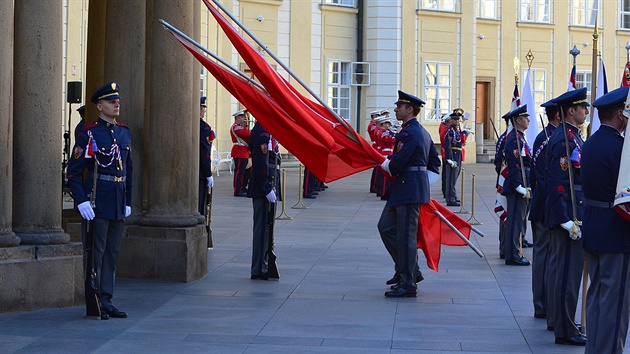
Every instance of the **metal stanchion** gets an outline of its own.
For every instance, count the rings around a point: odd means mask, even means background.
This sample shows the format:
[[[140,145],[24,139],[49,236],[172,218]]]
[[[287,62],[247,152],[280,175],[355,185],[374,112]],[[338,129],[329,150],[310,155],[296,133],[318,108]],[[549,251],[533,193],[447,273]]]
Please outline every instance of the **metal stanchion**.
[[[304,166],[300,163],[299,170],[299,177],[298,190],[299,188],[298,195],[299,193],[298,201],[296,205],[292,206],[292,209],[305,209],[309,208],[307,206],[303,204],[302,199],[303,201],[303,172]]]
[[[482,223],[478,221],[475,217],[474,212],[475,214],[475,194],[476,190],[475,185],[475,174],[472,174],[472,189],[471,198],[472,204],[471,211],[472,209],[471,216],[467,221],[469,224],[474,225],[482,225]]]
[[[461,206],[460,210],[454,212],[457,213],[462,214],[466,214],[471,213],[465,209],[465,196],[464,192],[465,174],[465,169],[462,167],[460,176],[461,182],[460,194],[461,198]]]
[[[282,201],[281,206],[282,204],[281,214],[275,218],[277,219],[275,220],[292,220],[293,218],[289,216],[286,212],[285,208],[286,192],[286,170],[284,167],[282,170],[282,179],[281,183],[282,183],[281,191],[282,197]]]

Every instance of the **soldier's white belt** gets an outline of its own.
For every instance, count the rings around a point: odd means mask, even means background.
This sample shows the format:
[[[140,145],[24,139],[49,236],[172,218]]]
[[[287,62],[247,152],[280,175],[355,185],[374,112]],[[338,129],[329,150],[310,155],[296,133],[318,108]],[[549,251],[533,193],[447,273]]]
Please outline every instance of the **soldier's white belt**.
[[[109,175],[104,175],[98,174],[97,177],[100,180],[108,181],[113,182],[125,182],[126,180],[126,176],[120,176],[120,177]]]

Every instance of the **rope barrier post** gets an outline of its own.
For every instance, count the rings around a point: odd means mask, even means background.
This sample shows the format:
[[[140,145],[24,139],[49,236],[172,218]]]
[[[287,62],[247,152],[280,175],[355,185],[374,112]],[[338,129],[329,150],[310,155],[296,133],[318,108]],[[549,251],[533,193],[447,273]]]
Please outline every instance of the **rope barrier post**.
[[[467,221],[469,224],[474,225],[482,225],[482,223],[477,220],[474,214],[475,212],[475,193],[476,189],[475,184],[475,174],[472,174],[472,191],[471,198],[472,204],[471,211],[472,209],[471,216]]]
[[[300,163],[299,169],[299,173],[298,194],[298,201],[293,207],[292,205],[292,209],[305,209],[309,208],[305,205],[303,203],[303,173],[304,166]]]
[[[282,168],[282,184],[281,188],[282,200],[282,208],[281,213],[277,218],[276,216],[276,220],[292,220],[293,218],[289,216],[286,212],[285,208],[286,192],[286,168]]]
[[[460,193],[461,199],[461,206],[460,210],[456,211],[455,212],[455,213],[462,214],[469,214],[470,212],[465,209],[465,199],[464,188],[465,172],[465,168],[462,167],[461,172],[461,177],[460,175],[461,181]]]

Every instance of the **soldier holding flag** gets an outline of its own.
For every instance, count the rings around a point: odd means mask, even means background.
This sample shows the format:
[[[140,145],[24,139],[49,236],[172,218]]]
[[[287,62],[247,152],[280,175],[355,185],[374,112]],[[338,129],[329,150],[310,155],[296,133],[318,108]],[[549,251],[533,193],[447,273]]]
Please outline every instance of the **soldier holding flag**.
[[[586,353],[622,353],[624,348],[630,315],[630,223],[615,211],[613,205],[623,152],[624,139],[621,134],[628,126],[628,118],[624,114],[624,107],[629,91],[628,87],[621,87],[597,99],[593,104],[599,111],[600,127],[584,144],[582,155],[582,176],[586,208],[585,209],[582,230],[583,234],[582,245],[591,283],[587,292],[586,310],[589,337],[586,346]]]
[[[580,135],[580,128],[584,123],[589,112],[585,87],[577,90],[566,92],[554,100],[558,106],[563,121],[551,137],[548,144],[549,154],[547,163],[548,169],[548,179],[546,208],[549,212],[548,225],[550,229],[550,255],[549,266],[556,270],[555,278],[548,281],[554,287],[549,293],[554,297],[547,300],[552,303],[554,325],[555,343],[582,346],[586,345],[586,335],[581,333],[575,321],[575,317],[584,259],[582,248],[579,241],[581,237],[580,223],[582,219],[584,208],[584,198],[582,190],[581,163],[581,153],[583,141]]]

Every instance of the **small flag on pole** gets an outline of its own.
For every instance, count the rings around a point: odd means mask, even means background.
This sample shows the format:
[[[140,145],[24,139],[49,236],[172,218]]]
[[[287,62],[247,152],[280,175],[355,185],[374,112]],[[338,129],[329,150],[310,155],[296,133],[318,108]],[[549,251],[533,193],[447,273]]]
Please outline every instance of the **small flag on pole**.
[[[623,76],[621,86],[628,87],[630,87],[630,62],[628,62],[625,67],[623,74]]]
[[[576,80],[576,66],[574,65],[571,71],[570,78],[567,91],[572,91],[577,89]]]

